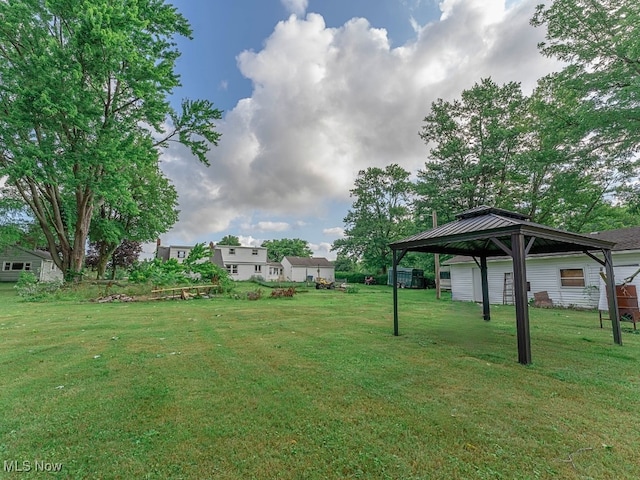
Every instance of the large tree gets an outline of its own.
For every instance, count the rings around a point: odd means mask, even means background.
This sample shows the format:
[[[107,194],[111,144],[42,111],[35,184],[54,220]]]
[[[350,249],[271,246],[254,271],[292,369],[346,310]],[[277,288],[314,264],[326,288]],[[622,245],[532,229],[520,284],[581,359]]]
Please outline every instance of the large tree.
[[[353,188],[350,192],[351,197],[355,198],[351,208],[344,219],[345,225],[345,237],[335,241],[332,248],[340,254],[363,263],[366,268],[384,273],[391,264],[391,251],[388,244],[412,232],[411,206],[413,186],[409,179],[409,173],[397,164],[392,164],[385,168],[371,167],[359,172]]]
[[[267,248],[268,260],[274,262],[280,262],[284,256],[307,257],[311,257],[312,252],[307,241],[297,238],[292,239],[286,238],[281,239],[267,240],[262,242],[261,246]]]
[[[130,180],[129,195],[125,197],[117,196],[111,197],[95,210],[90,229],[90,238],[96,245],[99,255],[96,267],[98,278],[104,276],[107,264],[120,246],[125,243],[136,242],[149,242],[155,240],[161,234],[167,231],[174,225],[178,218],[176,190],[154,162],[144,165],[139,162],[140,168],[134,172]]]
[[[7,184],[14,187],[29,207],[43,232],[57,265],[71,277],[80,271],[83,265],[87,236],[96,209],[117,199],[133,201],[130,181],[136,172],[157,163],[161,150],[171,141],[183,142],[203,163],[210,144],[216,144],[219,136],[212,122],[222,116],[209,101],[184,101],[180,112],[173,112],[167,97],[180,82],[173,68],[179,55],[174,39],[176,35],[190,36],[191,31],[186,19],[162,0],[13,0],[0,2],[0,176],[8,176]]]
[[[640,45],[640,3],[635,0],[557,0],[547,5],[539,5],[532,21],[533,25],[547,27],[546,40],[538,46],[544,55],[558,58],[568,64],[562,71],[549,77],[548,82],[580,99],[579,107],[574,113],[575,123],[573,127],[579,134],[579,142],[573,145],[598,156],[599,162],[618,175],[609,181],[619,190],[636,191],[628,185],[638,178],[638,154],[640,150]]]
[[[436,210],[441,223],[452,220],[454,214],[484,204],[510,209],[521,207],[513,194],[520,175],[520,166],[517,160],[525,138],[523,125],[526,109],[526,100],[522,94],[519,84],[512,82],[500,86],[488,77],[461,94],[461,98],[450,101],[439,99],[432,103],[431,111],[424,119],[425,124],[419,134],[430,148],[428,161],[418,175],[417,189],[420,199],[416,202],[419,225],[431,226],[431,211]]]

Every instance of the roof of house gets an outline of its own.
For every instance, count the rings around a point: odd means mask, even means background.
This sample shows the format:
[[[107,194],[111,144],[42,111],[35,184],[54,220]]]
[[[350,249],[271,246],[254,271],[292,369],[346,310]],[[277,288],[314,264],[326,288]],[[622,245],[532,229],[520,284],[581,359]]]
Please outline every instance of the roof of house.
[[[628,250],[640,250],[640,226],[610,230],[599,232],[593,232],[587,235],[595,238],[609,241],[617,243],[612,249],[613,251]]]
[[[304,257],[286,256],[284,257],[292,266],[301,267],[329,267],[333,268],[334,266],[329,260],[323,257]]]
[[[21,251],[21,252],[29,254],[45,260],[52,260],[52,256],[51,256],[50,252],[42,250],[36,249],[29,249],[16,245],[15,246],[7,248],[4,253],[7,254],[8,251],[13,248]]]

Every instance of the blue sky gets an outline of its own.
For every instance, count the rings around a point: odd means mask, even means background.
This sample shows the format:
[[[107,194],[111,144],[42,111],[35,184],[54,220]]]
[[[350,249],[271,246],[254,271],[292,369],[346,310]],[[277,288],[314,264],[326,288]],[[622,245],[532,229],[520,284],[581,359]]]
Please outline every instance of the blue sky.
[[[532,89],[537,79],[559,67],[554,61],[542,57],[535,48],[545,33],[528,25],[538,0],[224,0],[175,0],[171,1],[193,26],[193,40],[178,39],[181,55],[178,64],[183,86],[175,91],[176,106],[182,98],[207,98],[225,113],[217,128],[223,135],[219,145],[209,153],[210,168],[199,165],[183,148],[173,147],[162,155],[162,168],[179,190],[180,220],[162,239],[164,245],[216,241],[228,234],[239,236],[244,245],[259,245],[264,239],[301,238],[308,241],[316,255],[335,258],[329,247],[342,233],[343,219],[352,203],[349,193],[359,169],[396,163],[415,174],[425,163],[429,149],[417,136],[432,102],[439,98],[453,99],[482,78],[490,76],[497,82],[520,81],[526,93]]]

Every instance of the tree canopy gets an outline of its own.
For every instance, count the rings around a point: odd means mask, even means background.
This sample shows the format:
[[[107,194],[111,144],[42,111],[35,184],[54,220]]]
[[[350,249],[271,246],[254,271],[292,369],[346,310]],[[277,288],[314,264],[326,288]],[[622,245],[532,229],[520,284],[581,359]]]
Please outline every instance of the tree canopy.
[[[284,256],[311,257],[313,252],[312,252],[307,241],[297,238],[291,239],[286,238],[282,239],[266,240],[260,245],[267,248],[268,260],[272,262],[280,262]]]
[[[177,35],[189,37],[191,32],[188,22],[175,8],[161,0],[137,0],[134,7],[129,0],[16,0],[0,4],[0,177],[7,176],[7,185],[19,194],[42,229],[48,246],[58,267],[72,276],[82,269],[86,242],[96,210],[104,208],[109,214],[102,216],[102,221],[120,222],[123,216],[144,218],[150,205],[146,204],[141,211],[134,184],[142,173],[158,180],[163,176],[157,167],[161,150],[176,141],[188,146],[195,157],[207,164],[206,151],[219,140],[213,121],[222,117],[208,100],[184,100],[179,113],[171,108],[167,97],[180,82],[174,68],[179,55],[174,39]],[[120,226],[110,226],[101,234],[113,234]]]
[[[409,179],[409,173],[396,163],[383,168],[373,167],[360,171],[355,181],[354,188],[350,190],[351,197],[355,198],[351,208],[344,219],[345,225],[345,237],[335,241],[331,248],[339,254],[363,263],[369,269],[385,273],[391,262],[389,243],[405,236],[412,232],[412,199],[413,185]]]
[[[242,246],[238,237],[233,235],[225,235],[218,243],[220,244],[218,245],[233,246]]]
[[[597,179],[602,199],[636,206],[640,201],[640,188],[637,181],[640,149],[640,54],[640,4],[634,0],[556,0],[548,6],[539,4],[531,23],[536,26],[546,26],[546,40],[538,45],[542,54],[568,63],[563,70],[544,79],[557,93],[555,100],[568,96],[576,99],[575,107],[571,113],[572,121],[563,132],[571,132],[573,149],[590,156],[590,162],[583,171]],[[591,209],[600,207],[596,202]]]

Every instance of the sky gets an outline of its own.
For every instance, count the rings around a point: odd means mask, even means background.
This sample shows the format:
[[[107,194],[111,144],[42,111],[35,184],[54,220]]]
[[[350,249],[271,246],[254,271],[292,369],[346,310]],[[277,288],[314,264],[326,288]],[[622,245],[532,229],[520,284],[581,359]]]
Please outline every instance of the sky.
[[[181,56],[176,66],[182,83],[171,98],[176,107],[183,98],[210,100],[225,113],[215,129],[222,134],[219,144],[208,153],[209,168],[198,163],[183,146],[173,146],[161,156],[162,169],[178,189],[180,221],[161,238],[163,245],[190,245],[200,242],[218,242],[224,235],[238,235],[243,245],[259,246],[265,239],[298,238],[308,241],[315,255],[335,259],[330,245],[344,234],[344,219],[354,200],[349,194],[358,172],[369,167],[384,167],[395,162],[415,175],[427,160],[429,150],[418,134],[433,102],[439,98],[452,100],[488,76],[498,83],[521,82],[524,93],[530,93],[539,78],[561,67],[555,60],[543,57],[536,48],[546,32],[529,24],[538,0],[171,0],[193,27],[193,39],[177,38]],[[145,246],[145,254],[152,254],[156,244]]]

